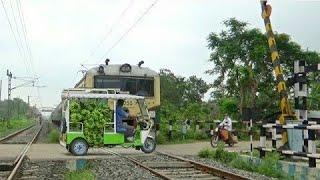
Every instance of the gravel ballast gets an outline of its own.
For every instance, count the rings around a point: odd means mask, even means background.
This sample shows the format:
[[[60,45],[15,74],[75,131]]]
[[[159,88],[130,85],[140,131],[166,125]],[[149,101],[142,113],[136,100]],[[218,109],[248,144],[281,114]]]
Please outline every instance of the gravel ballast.
[[[118,180],[127,179],[156,179],[154,180],[160,179],[148,171],[125,159],[110,155],[105,159],[90,159],[86,160],[87,169],[91,170],[95,175],[96,179],[114,179]],[[20,173],[20,178],[25,178],[29,177],[39,179],[44,179],[55,180],[64,179],[64,175],[68,172],[73,171],[68,168],[68,162],[63,160],[49,161],[34,161],[26,160],[23,164],[22,170]]]
[[[197,156],[183,156],[184,158],[198,162],[214,167],[227,171],[240,175],[241,175],[248,178],[248,179],[252,179],[257,180],[255,179],[264,180],[268,180],[273,179],[273,178],[262,175],[257,173],[251,172],[246,171],[230,167],[229,167],[218,162],[214,161],[210,159],[205,158],[201,158]]]
[[[3,142],[3,144],[25,144],[29,143],[38,131],[40,127],[40,125],[36,125],[18,134]]]

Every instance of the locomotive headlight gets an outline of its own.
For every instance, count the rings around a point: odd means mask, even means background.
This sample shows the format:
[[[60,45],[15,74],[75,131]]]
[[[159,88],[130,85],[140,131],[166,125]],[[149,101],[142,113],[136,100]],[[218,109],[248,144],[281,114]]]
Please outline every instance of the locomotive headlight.
[[[104,72],[104,68],[101,64],[98,69],[98,73],[103,74]]]

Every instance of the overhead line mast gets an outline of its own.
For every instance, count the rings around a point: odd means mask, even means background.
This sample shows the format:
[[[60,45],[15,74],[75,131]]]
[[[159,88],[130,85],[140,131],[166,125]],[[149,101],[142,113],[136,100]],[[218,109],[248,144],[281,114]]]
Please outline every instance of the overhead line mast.
[[[280,93],[280,103],[281,115],[279,116],[279,120],[280,124],[285,124],[287,119],[288,120],[292,120],[296,119],[293,111],[290,105],[290,103],[288,99],[288,91],[286,85],[286,83],[283,76],[283,71],[281,65],[279,54],[276,43],[275,37],[272,28],[270,19],[272,8],[268,3],[267,5],[267,0],[260,0],[262,11],[262,17],[264,21],[268,43],[271,53],[271,58],[275,75],[276,76],[277,88],[278,93]],[[285,143],[287,142],[287,136],[285,132],[283,132],[282,142]]]

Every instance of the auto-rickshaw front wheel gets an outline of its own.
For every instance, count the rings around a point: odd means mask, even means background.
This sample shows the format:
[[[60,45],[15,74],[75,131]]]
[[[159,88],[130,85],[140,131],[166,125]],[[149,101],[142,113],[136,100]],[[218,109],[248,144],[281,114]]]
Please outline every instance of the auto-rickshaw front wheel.
[[[144,143],[144,144],[141,148],[141,150],[145,153],[151,153],[155,150],[156,146],[156,142],[155,139],[151,138],[152,137],[147,137],[147,138]]]
[[[70,149],[69,149],[72,154],[77,156],[81,156],[86,155],[89,147],[87,142],[83,139],[75,139],[71,144]]]

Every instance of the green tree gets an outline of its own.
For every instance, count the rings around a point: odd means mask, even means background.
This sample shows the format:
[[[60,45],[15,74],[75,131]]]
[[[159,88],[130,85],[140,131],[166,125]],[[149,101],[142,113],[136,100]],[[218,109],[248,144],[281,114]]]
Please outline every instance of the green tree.
[[[15,99],[9,101],[9,103],[8,104],[8,100],[2,101],[0,101],[0,119],[16,119],[25,118],[31,115],[30,113],[31,109],[28,104],[21,99],[17,98],[13,98]],[[8,115],[8,107],[10,110],[10,114],[8,118]]]
[[[278,94],[275,89],[275,79],[273,73],[273,69],[266,37],[259,29],[249,27],[248,23],[239,21],[234,18],[224,21],[226,28],[219,33],[211,33],[208,38],[208,47],[211,51],[209,61],[215,64],[214,69],[209,69],[206,73],[217,76],[213,83],[214,93],[212,94],[214,99],[219,99],[223,97],[233,97],[237,103],[241,115],[244,107],[258,107],[258,109],[267,109],[272,112],[279,111],[278,102]],[[320,62],[319,54],[315,52],[304,52],[296,42],[292,41],[289,35],[276,33],[275,35],[282,64],[284,71],[284,76],[287,78],[293,74],[293,66],[294,60],[305,59],[308,63]]]
[[[199,103],[202,102],[203,95],[208,91],[210,87],[205,81],[200,78],[198,78],[195,76],[190,76],[185,82],[185,86],[184,94],[183,99],[184,97],[184,101],[192,103],[197,102]]]
[[[210,109],[207,103],[202,102],[203,95],[207,92],[210,87],[204,80],[195,76],[191,76],[188,78],[177,76],[174,73],[167,69],[160,69],[161,91],[161,106],[160,110],[161,126],[166,127],[171,120],[175,124],[181,124],[183,120],[189,119],[193,123],[198,120],[203,120],[207,119],[210,114]]]
[[[176,106],[181,106],[183,102],[183,96],[185,88],[185,85],[184,78],[182,77],[175,76],[175,74],[169,70],[167,69],[161,69],[160,72],[160,80],[161,88],[160,93],[162,104],[165,104],[170,103]]]

